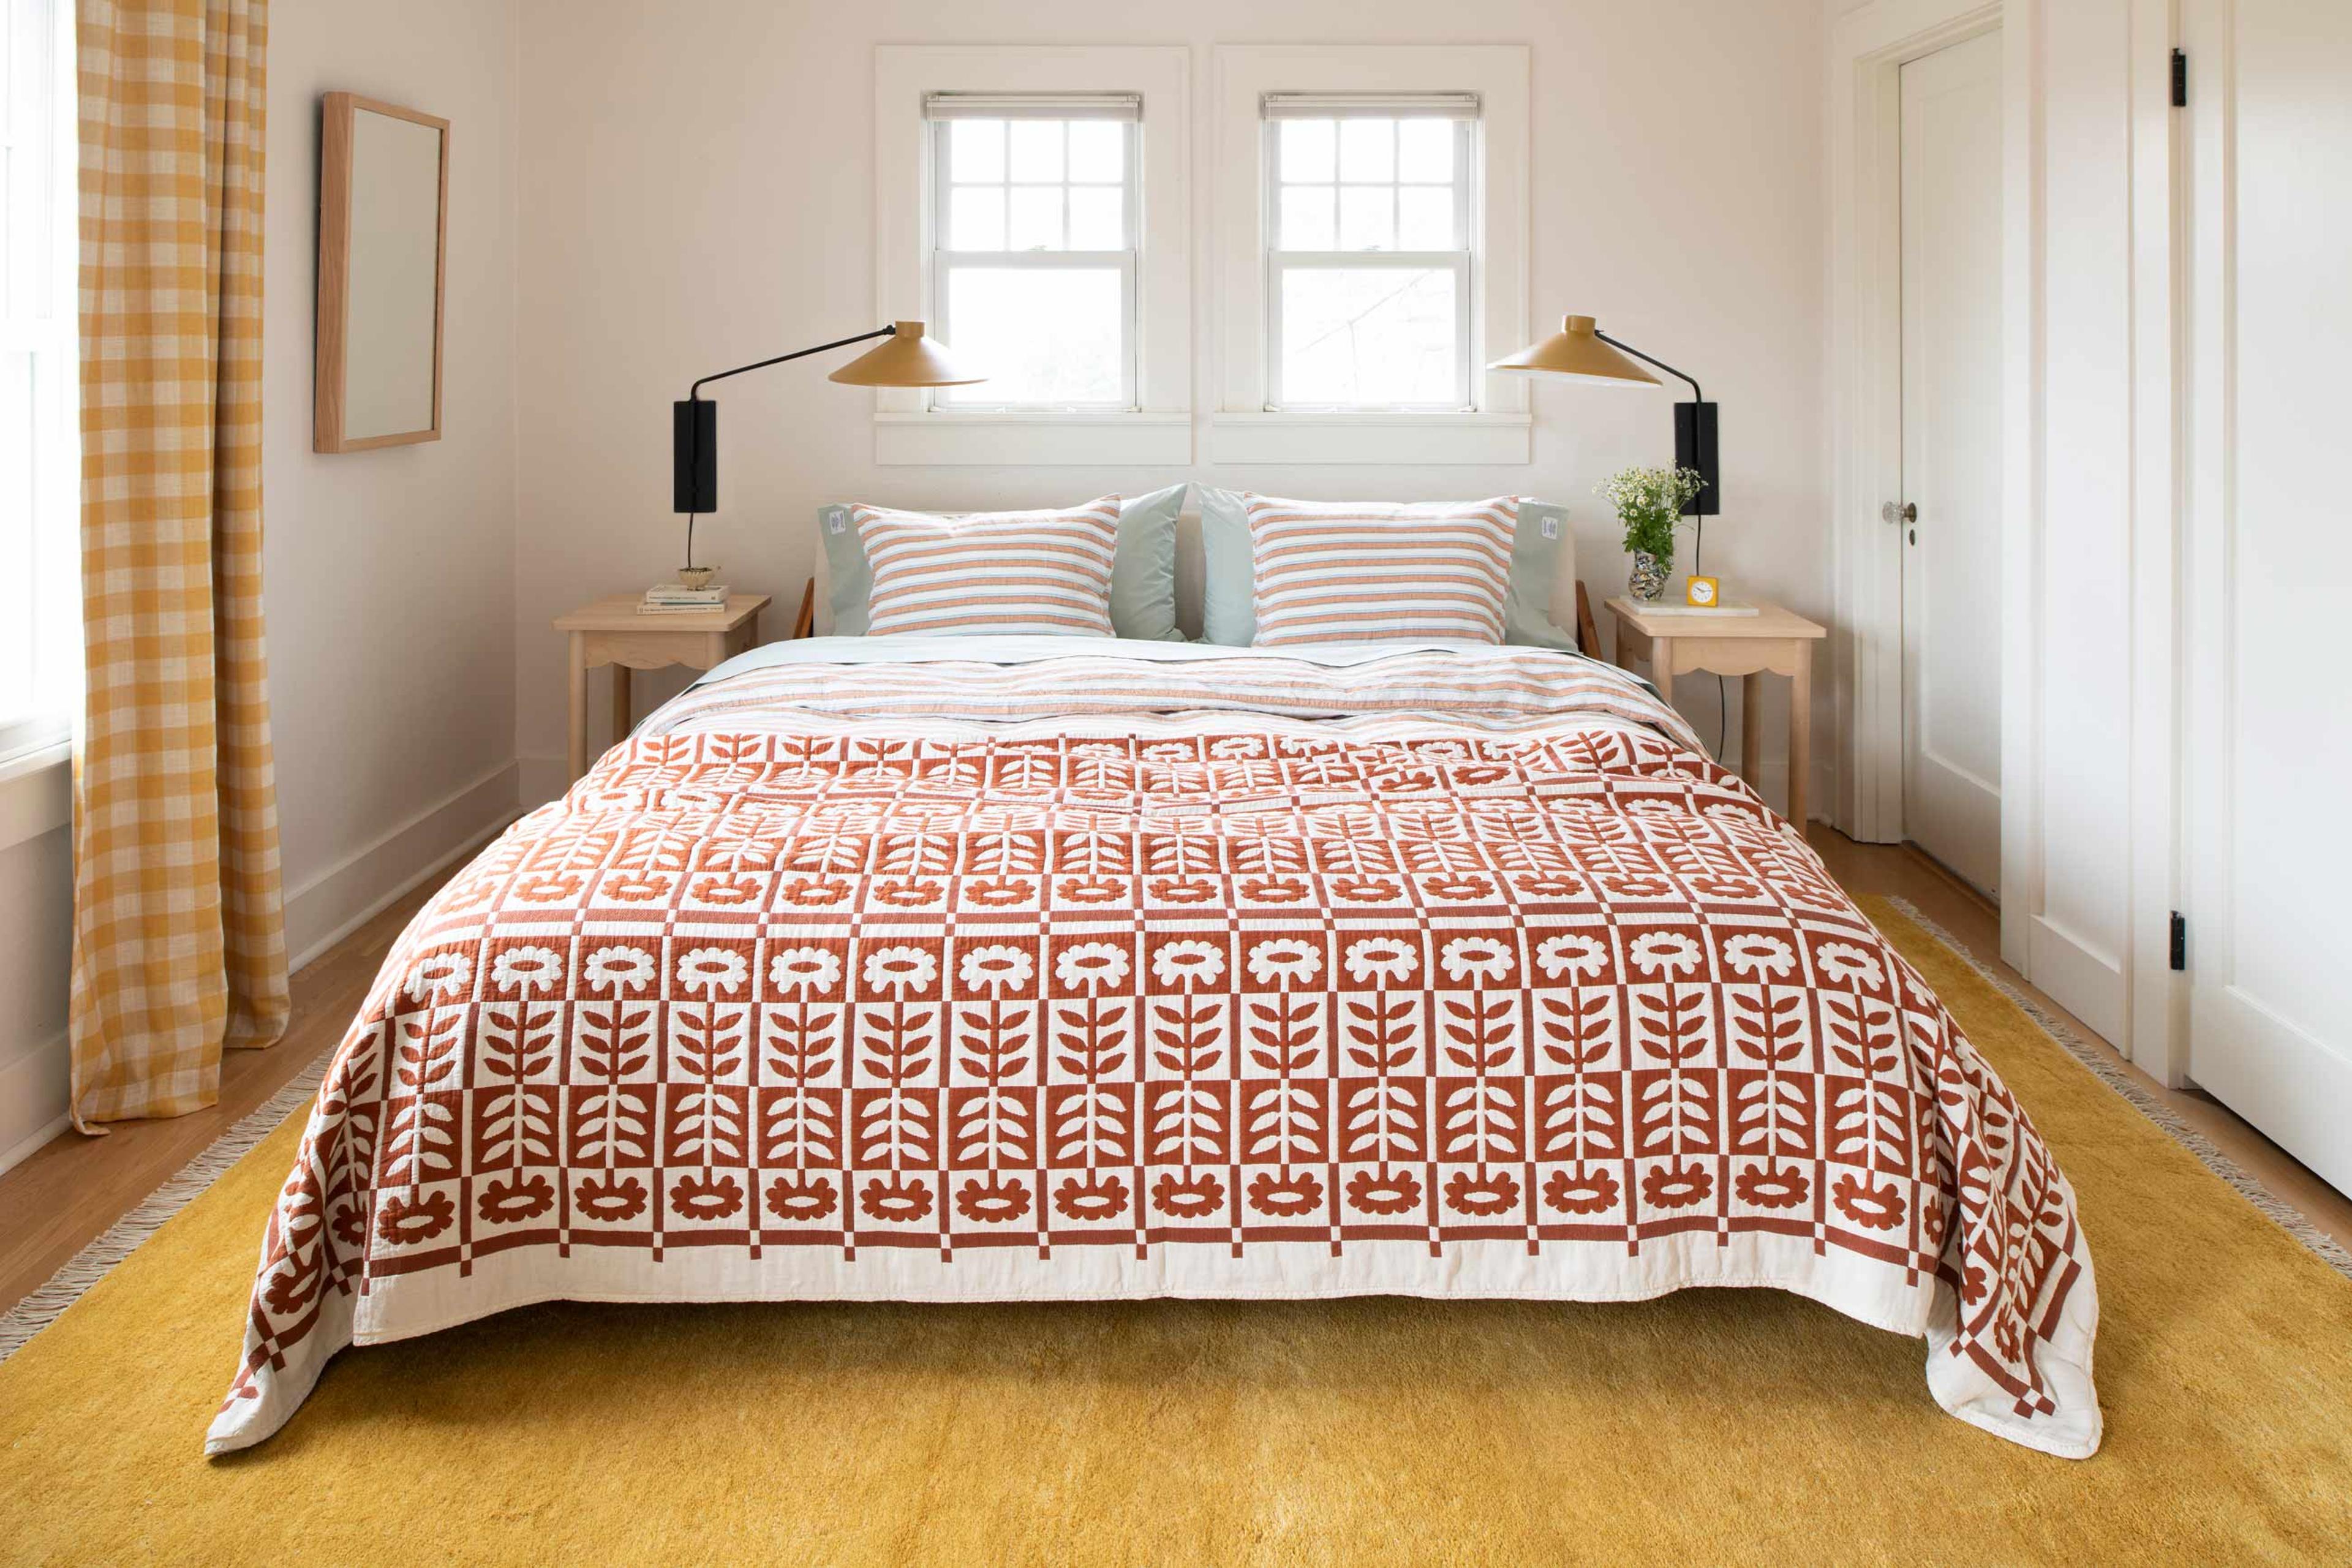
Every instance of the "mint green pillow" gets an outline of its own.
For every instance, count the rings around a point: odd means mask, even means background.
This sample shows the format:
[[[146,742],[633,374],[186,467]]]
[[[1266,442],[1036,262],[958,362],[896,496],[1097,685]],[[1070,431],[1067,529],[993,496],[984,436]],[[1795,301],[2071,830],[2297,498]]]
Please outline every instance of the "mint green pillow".
[[[1175,624],[1176,524],[1188,486],[1181,483],[1143,496],[1123,500],[1111,576],[1108,614],[1118,637],[1147,640],[1183,640]],[[847,504],[832,503],[817,510],[819,530],[827,560],[833,636],[866,636],[872,576]]]
[[[1563,558],[1573,571],[1573,544],[1565,507],[1522,499],[1517,528],[1506,604],[1506,643],[1576,651],[1575,636],[1553,623],[1549,612]],[[1200,495],[1204,562],[1203,595],[1203,641],[1227,646],[1250,647],[1255,633],[1253,557],[1244,501],[1239,493],[1201,485]]]

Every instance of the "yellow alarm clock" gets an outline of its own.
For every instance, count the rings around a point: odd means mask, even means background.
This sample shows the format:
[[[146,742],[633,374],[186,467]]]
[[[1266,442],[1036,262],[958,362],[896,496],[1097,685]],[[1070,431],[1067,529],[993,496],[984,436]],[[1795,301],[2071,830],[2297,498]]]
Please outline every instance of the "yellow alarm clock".
[[[1714,608],[1719,605],[1719,584],[1715,577],[1693,575],[1686,580],[1686,604],[1695,608]]]

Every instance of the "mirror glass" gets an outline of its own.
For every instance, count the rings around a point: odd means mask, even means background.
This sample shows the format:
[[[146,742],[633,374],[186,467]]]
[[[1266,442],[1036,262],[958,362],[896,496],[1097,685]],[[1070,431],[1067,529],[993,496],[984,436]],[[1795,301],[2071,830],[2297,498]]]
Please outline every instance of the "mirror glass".
[[[348,307],[344,376],[344,438],[353,440],[425,430],[434,425],[436,274],[440,228],[442,129],[359,108],[352,115]]]

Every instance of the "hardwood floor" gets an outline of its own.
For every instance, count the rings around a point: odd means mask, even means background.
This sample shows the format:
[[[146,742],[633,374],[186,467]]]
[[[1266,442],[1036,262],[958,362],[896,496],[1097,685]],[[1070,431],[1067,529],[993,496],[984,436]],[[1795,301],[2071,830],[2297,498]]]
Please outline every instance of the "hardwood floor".
[[[469,848],[446,874],[430,879],[292,977],[290,1022],[284,1038],[268,1049],[226,1053],[218,1103],[205,1110],[170,1120],[113,1123],[105,1137],[87,1137],[68,1130],[0,1178],[0,1312],[11,1308],[214,1142],[220,1134],[264,1102],[337,1042],[359,1009],[383,960],[411,916],[474,852]]]
[[[231,1053],[225,1063],[220,1102],[211,1110],[170,1121],[121,1123],[104,1139],[65,1133],[0,1178],[0,1311],[11,1307],[235,1123],[276,1092],[338,1039],[362,1001],[383,956],[411,915],[441,884],[438,877],[415,890],[293,978],[293,1017],[285,1038],[267,1051]],[[1811,839],[1839,882],[1856,896],[1874,893],[1906,898],[1982,963],[2059,1016],[2085,1041],[2099,1037],[1999,962],[1997,911],[1970,890],[1913,849],[1861,845],[1817,824]],[[2318,1227],[2352,1247],[2352,1200],[2338,1194],[2230,1111],[2199,1094],[2168,1089],[2124,1062],[2136,1079]]]

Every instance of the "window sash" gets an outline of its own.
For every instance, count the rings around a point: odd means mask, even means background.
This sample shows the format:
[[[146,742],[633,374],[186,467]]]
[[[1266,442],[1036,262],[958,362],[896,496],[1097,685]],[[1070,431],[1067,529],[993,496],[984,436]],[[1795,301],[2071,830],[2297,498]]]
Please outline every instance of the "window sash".
[[[1471,258],[1467,252],[1269,252],[1267,279],[1267,412],[1460,412],[1471,409],[1468,342],[1473,319],[1471,298]],[[1317,402],[1290,400],[1285,388],[1283,300],[1286,275],[1293,271],[1392,269],[1423,271],[1450,270],[1454,275],[1455,394],[1444,400],[1422,402]]]
[[[0,760],[54,743],[68,735],[79,682],[79,489],[78,257],[75,100],[71,0],[20,0],[0,8],[0,154],[5,161],[0,207]]]
[[[1459,130],[1454,139],[1454,232],[1465,239],[1462,248],[1445,251],[1360,250],[1302,251],[1281,248],[1281,125],[1286,119],[1346,118],[1342,113],[1276,113],[1286,100],[1311,101],[1320,107],[1342,101],[1382,103],[1381,118],[1412,118],[1395,106],[1414,102],[1433,105],[1465,96],[1475,111],[1475,95],[1392,95],[1378,100],[1347,95],[1266,94],[1262,100],[1261,152],[1265,315],[1263,342],[1265,364],[1266,412],[1458,412],[1475,409],[1474,378],[1475,254],[1469,238],[1475,232],[1473,130]],[[1284,385],[1283,313],[1285,275],[1293,270],[1366,270],[1385,268],[1452,271],[1454,276],[1454,395],[1439,402],[1296,402],[1287,398]],[[1393,178],[1388,184],[1393,194],[1408,184]],[[1461,120],[1457,113],[1431,113],[1428,117]]]
[[[931,321],[940,341],[953,345],[955,337],[950,304],[952,273],[962,268],[1002,269],[1118,268],[1120,277],[1119,332],[1120,394],[1110,401],[1024,401],[944,395],[945,389],[931,389],[925,401],[932,412],[1081,411],[1134,411],[1138,405],[1139,311],[1137,279],[1139,259],[1141,163],[1139,126],[1126,132],[1123,144],[1121,218],[1126,248],[1113,251],[1036,250],[959,251],[948,248],[954,178],[950,138],[956,119],[1022,119],[1011,113],[932,114],[932,100],[951,95],[933,94],[926,99],[927,118],[932,121],[930,145],[932,249],[930,273]],[[961,96],[998,105],[1077,101],[1109,102],[1122,95],[1039,95],[1016,98],[973,94]],[[1065,193],[1064,234],[1067,235],[1067,191],[1090,185],[1111,188],[1107,183],[1069,181],[1066,163],[1063,180],[1052,183]],[[1027,117],[1063,120],[1133,118],[1108,113],[1092,116],[1058,111]],[[1039,183],[1013,181],[1008,165],[1001,185],[1007,190]],[[1127,95],[1139,108],[1139,95]]]

